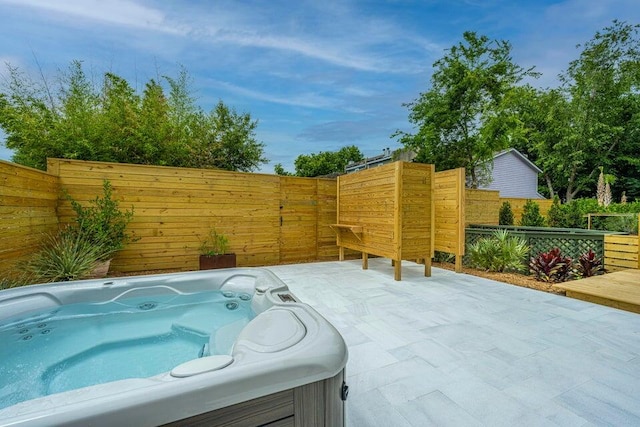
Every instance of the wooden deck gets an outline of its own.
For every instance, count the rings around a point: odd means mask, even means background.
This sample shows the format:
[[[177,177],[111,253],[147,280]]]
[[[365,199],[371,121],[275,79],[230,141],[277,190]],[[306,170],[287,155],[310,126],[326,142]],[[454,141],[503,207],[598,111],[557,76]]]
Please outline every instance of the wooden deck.
[[[636,269],[630,269],[573,281],[566,282],[553,285],[556,288],[566,290],[566,296],[616,308],[637,313],[640,313],[640,270]]]

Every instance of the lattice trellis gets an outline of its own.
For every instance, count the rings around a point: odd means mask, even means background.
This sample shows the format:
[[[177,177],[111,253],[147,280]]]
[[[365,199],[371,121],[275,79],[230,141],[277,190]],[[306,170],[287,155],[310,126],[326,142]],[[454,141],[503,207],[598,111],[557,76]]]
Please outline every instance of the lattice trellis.
[[[604,235],[600,234],[593,235],[571,234],[561,232],[557,233],[549,232],[542,233],[538,232],[530,233],[523,231],[509,231],[514,236],[524,238],[530,249],[529,254],[526,261],[541,252],[546,252],[556,247],[560,248],[562,254],[571,258],[576,259],[581,255],[587,252],[590,248],[596,253],[598,257],[603,257],[604,251]],[[475,243],[482,238],[489,237],[493,234],[494,230],[488,229],[466,229],[465,238],[466,248]]]
[[[558,247],[563,255],[576,259],[591,249],[596,253],[598,257],[602,257],[604,252],[604,239],[601,235],[599,239],[593,237],[587,238],[575,236],[567,237],[568,236],[548,237],[529,236],[527,242],[530,248],[530,256],[535,256],[541,252],[546,252],[553,248]]]

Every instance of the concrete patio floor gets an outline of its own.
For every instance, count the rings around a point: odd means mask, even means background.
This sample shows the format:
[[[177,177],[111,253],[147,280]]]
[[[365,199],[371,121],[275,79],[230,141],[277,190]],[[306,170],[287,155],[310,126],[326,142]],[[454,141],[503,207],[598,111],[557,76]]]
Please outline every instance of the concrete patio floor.
[[[374,258],[369,260],[369,270],[361,270],[361,260],[276,266],[268,268],[280,277],[301,300],[312,306],[334,324],[344,337],[350,352],[346,375],[350,390],[347,406],[347,425],[396,427],[411,426],[539,426],[640,425],[640,315],[555,295],[434,268],[432,278],[423,277],[424,266],[403,261],[402,282],[395,282],[389,259]]]

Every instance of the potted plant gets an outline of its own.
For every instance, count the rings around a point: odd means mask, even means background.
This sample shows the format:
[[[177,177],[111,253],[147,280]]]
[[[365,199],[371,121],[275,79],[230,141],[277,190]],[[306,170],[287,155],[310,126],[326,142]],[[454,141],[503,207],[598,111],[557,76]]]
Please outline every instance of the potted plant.
[[[75,227],[70,227],[67,232],[76,233],[95,247],[99,248],[96,267],[88,277],[105,277],[108,271],[111,260],[116,252],[122,249],[129,243],[136,240],[126,229],[133,216],[133,209],[121,211],[117,200],[112,200],[112,186],[108,180],[103,180],[103,194],[90,201],[88,206],[83,206],[75,200],[65,191],[64,193],[76,214]]]
[[[236,257],[235,253],[228,253],[229,247],[229,242],[227,237],[223,234],[218,232],[213,228],[200,246],[199,269],[202,270],[226,268],[231,268],[236,267]]]

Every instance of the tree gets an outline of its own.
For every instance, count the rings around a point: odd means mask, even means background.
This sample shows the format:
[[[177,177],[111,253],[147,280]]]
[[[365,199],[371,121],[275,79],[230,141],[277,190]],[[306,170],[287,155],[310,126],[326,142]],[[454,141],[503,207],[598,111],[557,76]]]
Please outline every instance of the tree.
[[[285,170],[281,163],[277,163],[274,167],[274,173],[280,176],[289,176],[293,175],[293,174]]]
[[[85,74],[80,61],[73,61],[67,71],[59,78],[60,86],[56,92],[52,91],[45,81],[35,82],[15,68],[8,65],[8,77],[0,95],[0,126],[6,134],[6,146],[15,152],[13,159],[17,163],[45,170],[47,157],[188,167],[217,168],[240,171],[253,171],[265,162],[264,145],[256,140],[255,131],[258,123],[247,113],[240,114],[220,101],[209,114],[196,105],[189,86],[191,80],[183,68],[177,78],[163,77],[169,89],[167,95],[161,84],[154,80],[148,81],[141,95],[137,93],[126,80],[112,73],[105,73],[100,86],[93,84]]]
[[[640,160],[637,155],[640,150],[640,67],[640,49],[639,26],[614,21],[612,25],[597,33],[584,47],[579,58],[571,62],[567,70],[561,77],[563,88],[570,102],[571,122],[566,136],[557,147],[556,156],[563,156],[566,160],[556,162],[564,165],[560,170],[566,181],[565,197],[568,202],[582,192],[591,197],[599,166],[603,166],[613,175],[626,177],[621,186],[640,190]]]
[[[511,57],[511,45],[505,41],[491,41],[485,36],[479,36],[472,32],[464,32],[464,41],[452,47],[445,56],[434,64],[435,71],[431,79],[431,89],[421,94],[419,98],[406,106],[410,109],[409,120],[416,128],[415,134],[398,131],[394,134],[405,147],[413,149],[417,154],[417,161],[435,164],[438,170],[465,167],[471,187],[476,188],[481,183],[483,172],[487,172],[495,152],[508,147],[515,134],[519,132],[520,122],[505,100],[509,98],[517,84],[526,76],[538,76],[530,69],[526,70],[515,64]]]
[[[249,114],[238,114],[235,110],[228,107],[220,100],[215,108],[205,117],[200,118],[205,122],[200,124],[204,134],[193,138],[194,142],[190,144],[191,156],[186,166],[204,168],[213,166],[222,169],[248,172],[254,170],[262,163],[267,161],[263,156],[263,144],[258,142],[255,138],[255,130],[257,126],[257,121],[252,120]]]
[[[350,161],[358,162],[363,160],[364,158],[360,150],[355,146],[351,145],[342,148],[335,152],[324,152],[314,153],[307,155],[300,155],[295,159],[294,164],[296,171],[295,176],[312,177],[326,175],[338,172],[343,173]]]
[[[499,213],[499,225],[514,225],[514,217],[512,209],[509,201],[505,201],[500,208]]]
[[[531,200],[527,200],[523,208],[523,211],[520,223],[521,226],[529,226],[540,227],[545,225],[545,221],[544,217],[540,214],[539,205],[535,202]]]
[[[568,179],[564,173],[567,169],[571,160],[567,152],[571,149],[566,146],[568,139],[567,135],[571,127],[571,114],[568,101],[562,92],[556,89],[542,90],[526,85],[515,89],[509,100],[509,108],[516,112],[521,123],[521,130],[512,141],[513,147],[517,149],[543,170],[542,177],[547,187],[540,187],[539,192],[548,194],[552,199],[559,189],[566,188]]]

